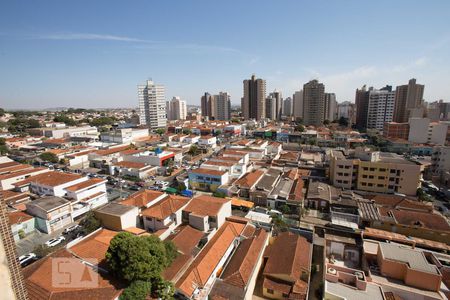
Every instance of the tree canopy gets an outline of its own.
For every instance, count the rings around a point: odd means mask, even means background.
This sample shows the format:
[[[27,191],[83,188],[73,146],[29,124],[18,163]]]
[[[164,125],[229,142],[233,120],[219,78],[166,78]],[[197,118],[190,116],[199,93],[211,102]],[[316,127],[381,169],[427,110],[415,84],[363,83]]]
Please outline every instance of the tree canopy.
[[[150,282],[148,281],[142,281],[138,280],[140,281],[135,281],[130,284],[123,292],[118,299],[123,300],[145,300],[148,295],[150,294],[152,286]]]
[[[344,117],[340,117],[338,122],[340,126],[347,127],[349,125],[349,121],[348,119]]]
[[[169,242],[162,242],[157,236],[136,236],[126,232],[121,232],[112,239],[108,250],[106,254],[106,259],[111,269],[116,276],[129,282],[140,280],[148,281],[160,277],[161,273],[173,260],[176,254],[175,246]]]
[[[114,117],[110,117],[103,116],[96,118],[90,121],[89,124],[92,126],[100,127],[101,126],[112,125],[115,123],[116,119]]]
[[[87,234],[91,233],[92,232],[101,227],[101,221],[95,217],[94,213],[91,211],[89,211],[83,220],[81,220],[80,224],[83,228],[83,231]]]
[[[77,125],[77,123],[73,118],[66,116],[68,115],[63,114],[61,115],[55,116],[53,120],[55,122],[62,122],[64,123],[68,126],[73,126]]]
[[[58,159],[57,155],[51,152],[45,152],[41,154],[40,153],[39,158],[45,161],[53,163],[58,163],[59,160]]]

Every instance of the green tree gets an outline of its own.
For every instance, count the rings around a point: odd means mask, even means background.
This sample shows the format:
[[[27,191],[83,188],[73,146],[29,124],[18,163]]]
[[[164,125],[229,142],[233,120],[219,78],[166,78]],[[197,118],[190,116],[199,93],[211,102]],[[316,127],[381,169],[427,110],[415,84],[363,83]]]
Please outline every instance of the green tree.
[[[180,193],[181,192],[187,189],[185,184],[182,182],[180,182],[177,187],[177,189]]]
[[[133,282],[125,289],[121,295],[120,294],[119,300],[145,300],[150,293],[151,292],[152,284],[148,281],[143,281],[139,280]]]
[[[41,154],[38,157],[44,161],[54,163],[58,163],[59,160],[56,154],[49,152],[45,152]]]
[[[110,117],[103,116],[96,118],[92,120],[91,120],[89,124],[92,126],[100,127],[102,126],[113,125],[116,121],[117,120],[113,117]]]
[[[44,244],[43,244],[36,246],[33,250],[33,254],[34,252],[37,256],[37,257],[41,258],[47,256],[50,252],[51,254],[51,249],[46,245]]]
[[[323,121],[323,124],[326,126],[328,126],[330,123],[331,122],[327,119]]]
[[[280,207],[280,211],[284,214],[289,214],[291,210],[290,211],[290,207],[286,204],[285,204]]]
[[[193,132],[188,128],[186,128],[182,130],[182,133],[186,135],[189,135]]]
[[[4,116],[5,114],[5,110],[2,108],[0,108],[0,116]]]
[[[188,153],[189,154],[192,156],[194,156],[198,154],[199,152],[199,150],[197,145],[193,144],[193,146],[192,144],[189,150]]]
[[[344,117],[340,117],[338,123],[339,121],[339,125],[344,127],[348,127],[349,124],[349,120],[348,119]]]
[[[66,116],[68,115],[63,114],[61,115],[55,116],[53,120],[55,122],[62,122],[64,123],[68,126],[73,126],[77,125],[77,123],[73,118]]]
[[[6,155],[9,151],[8,147],[6,146],[6,142],[4,138],[0,138],[0,155]]]
[[[101,227],[101,221],[95,217],[95,214],[91,211],[89,211],[84,218],[80,223],[80,226],[82,226],[83,230],[86,234],[88,234],[96,230]]]
[[[223,192],[217,191],[213,193],[213,196],[216,197],[221,198],[225,198],[226,196],[227,195]]]
[[[154,131],[154,132],[159,135],[161,136],[167,131],[163,128],[159,128]]]
[[[163,242],[165,248],[166,254],[167,259],[171,262],[178,256],[178,252],[176,247],[174,243],[172,241],[168,240],[167,240]]]
[[[148,281],[160,277],[162,271],[171,264],[172,260],[168,253],[165,245],[157,236],[136,236],[126,232],[121,232],[112,239],[106,254],[106,259],[109,266],[113,273],[119,278],[131,282],[138,280]]]
[[[298,132],[303,132],[305,131],[305,127],[301,124],[298,124],[295,128],[294,130]]]
[[[173,299],[174,289],[173,284],[169,281],[164,280],[161,276],[159,276],[153,280],[153,289],[152,296],[159,299],[166,300]]]

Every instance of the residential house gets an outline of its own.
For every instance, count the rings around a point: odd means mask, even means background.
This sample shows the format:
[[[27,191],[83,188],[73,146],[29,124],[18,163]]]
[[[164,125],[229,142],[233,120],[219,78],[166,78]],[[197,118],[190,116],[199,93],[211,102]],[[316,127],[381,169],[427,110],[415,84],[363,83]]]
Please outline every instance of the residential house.
[[[312,249],[312,244],[304,237],[298,234],[287,232],[282,232],[271,241],[265,252],[264,257],[267,260],[262,274],[263,278],[262,288],[264,297],[271,299],[308,299],[309,279],[311,269]]]
[[[165,239],[170,233],[173,230],[182,223],[182,211],[188,204],[191,199],[190,198],[174,195],[167,195],[166,197],[151,206],[150,206],[142,211],[143,220],[144,228],[148,231],[157,233],[160,239]]]
[[[199,230],[206,232],[221,227],[227,217],[231,216],[231,200],[204,195],[200,195],[192,199],[187,206],[182,209],[182,221]]]
[[[192,189],[205,191],[209,191],[213,192],[217,190],[219,186],[223,185],[228,183],[229,179],[229,172],[226,170],[217,170],[202,168],[192,169],[188,172],[189,180],[189,184]]]
[[[52,233],[63,228],[73,222],[71,202],[68,200],[55,196],[47,196],[31,201],[33,202],[26,203],[26,213],[27,213],[35,217],[36,223],[36,228],[48,234]]]
[[[128,228],[137,227],[139,223],[139,208],[137,207],[113,202],[94,210],[95,217],[100,220],[102,224],[102,226],[108,229],[116,231],[120,231],[124,230]]]

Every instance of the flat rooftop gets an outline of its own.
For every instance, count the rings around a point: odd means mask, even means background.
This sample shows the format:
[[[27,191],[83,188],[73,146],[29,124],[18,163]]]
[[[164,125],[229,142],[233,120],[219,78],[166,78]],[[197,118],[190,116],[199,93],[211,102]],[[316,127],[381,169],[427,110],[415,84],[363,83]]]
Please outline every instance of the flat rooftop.
[[[379,243],[380,249],[384,258],[388,259],[393,261],[402,262],[408,265],[412,269],[420,271],[435,274],[439,274],[436,266],[429,264],[427,260],[422,251],[415,249],[410,248],[407,246],[402,245],[393,243]]]
[[[136,208],[134,206],[124,205],[117,203],[110,203],[96,210],[97,211],[101,213],[118,216],[120,216]]]
[[[334,295],[341,297],[342,299],[351,300],[369,299],[374,300],[384,300],[383,291],[381,287],[375,284],[368,283],[366,289],[367,290],[360,290],[341,283],[334,283],[329,281],[325,281],[325,291]]]

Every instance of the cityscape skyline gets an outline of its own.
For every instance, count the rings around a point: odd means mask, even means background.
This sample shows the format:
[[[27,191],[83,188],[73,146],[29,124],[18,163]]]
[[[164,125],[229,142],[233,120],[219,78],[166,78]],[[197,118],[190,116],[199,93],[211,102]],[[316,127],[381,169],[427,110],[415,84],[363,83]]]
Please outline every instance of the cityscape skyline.
[[[377,88],[403,85],[412,77],[427,86],[424,96],[425,101],[449,100],[450,88],[446,81],[450,74],[450,35],[448,23],[449,3],[443,1],[423,4],[407,5],[405,1],[380,3],[380,7],[388,7],[382,15],[367,4],[351,1],[343,3],[306,3],[286,2],[282,7],[268,1],[258,2],[258,8],[250,2],[232,5],[201,2],[172,5],[165,3],[142,3],[133,7],[109,4],[111,12],[101,17],[94,12],[105,5],[101,1],[83,6],[62,4],[50,1],[23,6],[18,3],[4,3],[0,11],[1,79],[0,101],[6,109],[42,109],[52,107],[136,107],[137,98],[136,87],[144,78],[151,78],[166,87],[166,101],[178,95],[190,105],[200,105],[200,97],[207,91],[225,91],[231,94],[231,105],[239,105],[242,95],[242,80],[254,74],[267,81],[267,91],[280,90],[285,97],[290,97],[310,80],[317,79],[325,84],[328,91],[335,93],[337,102],[354,101],[355,90],[365,84]],[[233,22],[212,22],[215,14],[207,15],[205,11],[219,11],[223,14],[233,16]],[[280,15],[279,21],[274,24],[254,17],[266,13]],[[141,17],[150,9],[160,11],[150,19]],[[427,21],[419,24],[410,16],[418,14]],[[327,14],[327,21],[317,25],[316,18]],[[246,30],[250,26],[260,29],[248,35]]]

